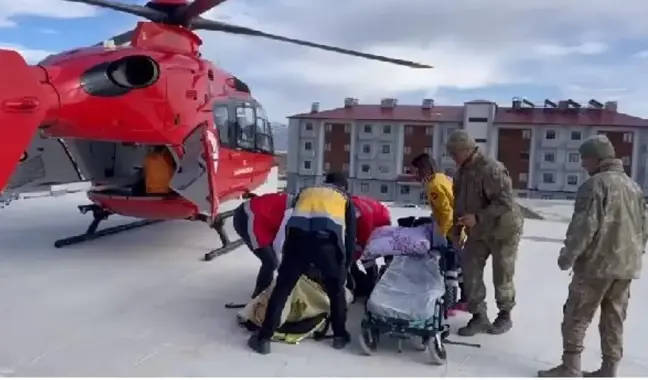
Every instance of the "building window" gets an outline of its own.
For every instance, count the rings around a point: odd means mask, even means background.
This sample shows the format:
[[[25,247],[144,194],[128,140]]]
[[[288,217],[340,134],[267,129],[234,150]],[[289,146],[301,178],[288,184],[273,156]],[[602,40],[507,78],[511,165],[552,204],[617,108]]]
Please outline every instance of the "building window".
[[[392,130],[391,125],[384,125],[383,128],[383,134],[391,134]]]
[[[580,141],[582,138],[582,133],[579,131],[572,131],[571,134],[571,140],[574,141]]]
[[[553,153],[544,153],[543,157],[543,161],[546,162],[551,163],[555,162],[555,154]]]
[[[408,135],[412,134],[413,132],[413,127],[411,126],[407,126],[405,129],[405,133]]]
[[[387,194],[389,189],[387,185],[384,184],[380,186],[380,192],[383,194]]]
[[[324,169],[325,171],[329,171],[330,169],[330,164],[329,162],[325,162],[324,165]]]
[[[573,174],[569,174],[571,175],[567,175],[567,177],[566,181],[568,185],[573,186],[578,184],[578,176]]]
[[[344,163],[342,166],[342,170],[345,172],[348,172],[349,170],[349,165],[348,163]]]
[[[326,151],[331,151],[331,143],[327,143],[325,146]]]
[[[527,129],[523,129],[525,130],[522,130],[522,138],[526,140],[532,139],[531,138],[531,130]]]
[[[351,128],[349,124],[345,124],[344,129],[345,133],[350,133],[350,130]]]
[[[383,174],[387,174],[390,173],[390,167],[385,165],[380,165],[378,168],[379,172]]]
[[[575,163],[579,162],[580,158],[580,157],[579,153],[571,152],[573,153],[569,153],[568,157],[568,161],[571,163]]]
[[[345,144],[344,148],[345,152],[349,152],[350,150],[350,144]]]
[[[520,159],[523,160],[529,160],[530,156],[530,155],[529,151],[522,151],[520,154]]]
[[[621,158],[624,166],[630,166],[631,162],[630,156],[624,156]]]
[[[308,131],[312,131],[314,127],[313,124],[314,123],[308,122],[305,125],[305,130]]]
[[[310,170],[312,166],[312,164],[310,160],[307,160],[303,161],[303,168],[307,170]]]
[[[519,172],[518,177],[519,182],[527,183],[528,181],[528,173],[520,173]]]
[[[623,136],[623,142],[626,143],[632,143],[633,141],[633,134],[631,133],[624,133]]]
[[[410,194],[410,192],[411,190],[409,185],[404,185],[400,187],[400,194],[405,195]]]
[[[488,118],[480,117],[471,117],[467,120],[470,122],[477,122],[484,123],[488,122]]]
[[[426,130],[425,134],[429,136],[433,135],[433,127],[427,127]]]
[[[542,179],[544,184],[551,184],[555,183],[555,178],[554,173],[543,173]]]
[[[548,140],[556,140],[556,135],[557,135],[555,130],[549,130],[545,131],[545,139]]]
[[[327,132],[331,132],[332,130],[332,125],[330,124],[326,124],[325,127],[325,131]]]
[[[411,147],[409,146],[405,146],[403,150],[404,152],[404,154],[411,154]]]
[[[387,144],[383,144],[385,145],[382,145],[381,149],[383,154],[389,154],[390,152],[390,147],[391,149],[390,145]]]
[[[362,183],[361,184],[360,189],[362,193],[369,193],[369,184],[365,182],[364,182]]]
[[[370,154],[371,152],[371,145],[367,144],[363,144],[362,148],[362,152],[366,154]]]
[[[311,151],[313,149],[312,142],[308,142],[308,141],[304,143],[304,149],[308,151]]]
[[[361,165],[361,171],[364,173],[368,173],[372,170],[371,169],[370,165],[366,164],[362,164],[364,165]]]
[[[372,125],[366,124],[368,125],[364,125],[364,133],[369,134],[373,133],[372,132]]]

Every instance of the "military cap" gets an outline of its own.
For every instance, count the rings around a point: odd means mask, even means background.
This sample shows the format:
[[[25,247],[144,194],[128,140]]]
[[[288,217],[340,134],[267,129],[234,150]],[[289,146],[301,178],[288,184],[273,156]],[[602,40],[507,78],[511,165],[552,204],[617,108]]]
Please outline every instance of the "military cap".
[[[446,149],[450,152],[454,152],[464,150],[469,150],[474,149],[477,145],[475,139],[463,129],[460,129],[453,132],[448,138],[446,145]]]
[[[608,137],[604,135],[598,134],[590,137],[583,142],[579,148],[580,157],[596,158],[600,160],[615,158],[616,157],[616,153],[614,148]]]

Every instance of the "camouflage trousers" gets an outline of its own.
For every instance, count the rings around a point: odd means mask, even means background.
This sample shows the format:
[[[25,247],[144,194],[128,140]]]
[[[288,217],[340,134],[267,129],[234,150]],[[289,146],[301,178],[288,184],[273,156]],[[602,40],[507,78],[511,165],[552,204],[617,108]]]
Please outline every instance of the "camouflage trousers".
[[[620,361],[623,355],[623,328],[630,296],[631,280],[595,279],[574,275],[569,286],[569,294],[564,307],[564,313],[562,325],[563,351],[567,353],[579,354],[584,350],[583,342],[588,328],[598,308],[601,308],[599,327],[602,357],[615,363]]]
[[[520,235],[515,235],[511,238],[503,240],[484,240],[468,237],[461,255],[461,264],[463,272],[464,289],[466,296],[468,311],[473,314],[486,313],[487,309],[486,300],[486,287],[484,281],[484,270],[488,258],[492,256],[493,281],[497,306],[500,311],[511,311],[516,304],[515,299],[516,293],[514,283],[515,268]]]

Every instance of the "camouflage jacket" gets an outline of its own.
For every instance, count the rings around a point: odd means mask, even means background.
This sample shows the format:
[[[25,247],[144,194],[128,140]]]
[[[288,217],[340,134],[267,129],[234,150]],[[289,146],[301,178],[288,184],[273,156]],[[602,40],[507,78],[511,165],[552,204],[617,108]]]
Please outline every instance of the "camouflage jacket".
[[[517,203],[514,198],[511,179],[507,170],[503,164],[476,151],[470,159],[460,167],[454,177],[453,188],[455,196],[454,211],[455,222],[453,232],[454,237],[460,236],[460,229],[456,222],[457,218],[469,214],[477,215],[477,224],[467,233],[470,239],[505,240],[515,236],[521,234],[524,219]]]
[[[573,215],[569,225],[562,253],[563,259],[573,264],[573,273],[589,278],[624,279],[639,279],[642,265],[642,257],[648,238],[648,218],[647,209],[642,190],[624,171],[621,159],[605,160],[599,170],[580,186],[577,192]]]

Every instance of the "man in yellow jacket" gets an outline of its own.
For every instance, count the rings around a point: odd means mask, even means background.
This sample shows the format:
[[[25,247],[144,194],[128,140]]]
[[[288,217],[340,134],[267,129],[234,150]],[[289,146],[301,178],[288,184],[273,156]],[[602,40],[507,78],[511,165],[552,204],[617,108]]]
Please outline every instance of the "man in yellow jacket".
[[[437,172],[437,166],[435,160],[425,153],[423,153],[414,158],[410,165],[415,169],[417,178],[421,183],[426,193],[428,203],[431,209],[434,218],[443,235],[449,239],[457,249],[461,249],[462,245],[465,240],[465,233],[462,233],[461,241],[452,241],[452,236],[451,231],[453,226],[454,220],[453,216],[454,204],[453,180],[445,174]],[[463,301],[460,299],[457,309],[463,311]],[[463,290],[462,281],[460,281],[461,297],[463,298]]]

